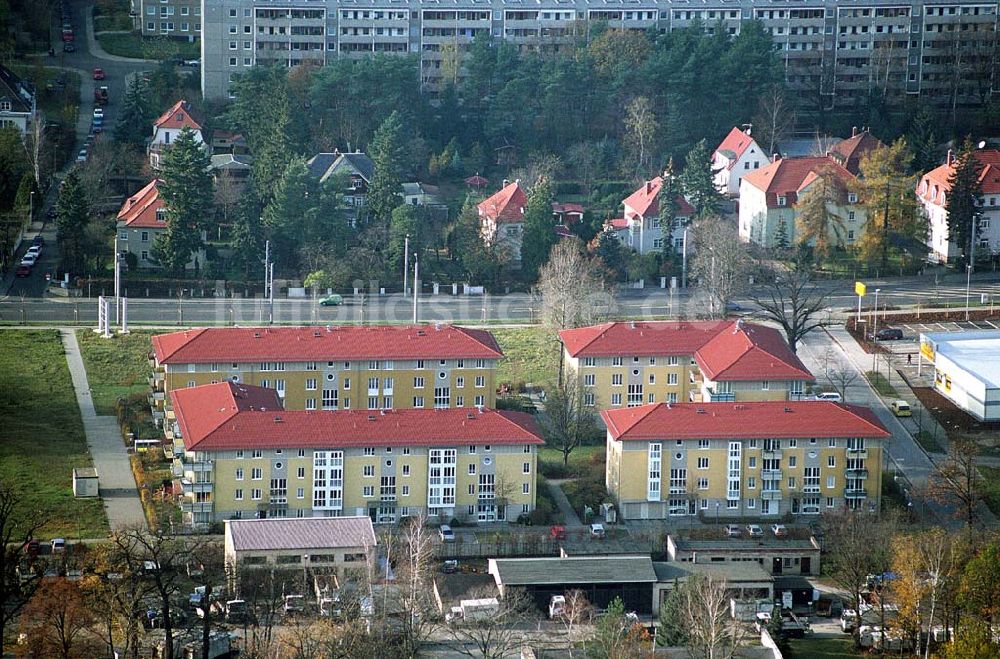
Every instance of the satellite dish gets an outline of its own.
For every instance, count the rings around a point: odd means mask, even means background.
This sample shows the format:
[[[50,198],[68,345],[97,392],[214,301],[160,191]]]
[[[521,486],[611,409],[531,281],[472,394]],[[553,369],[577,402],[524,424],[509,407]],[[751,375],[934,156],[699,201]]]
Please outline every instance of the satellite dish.
[[[982,149],[986,147],[986,143],[987,144],[985,140],[978,142],[977,147],[978,149]]]

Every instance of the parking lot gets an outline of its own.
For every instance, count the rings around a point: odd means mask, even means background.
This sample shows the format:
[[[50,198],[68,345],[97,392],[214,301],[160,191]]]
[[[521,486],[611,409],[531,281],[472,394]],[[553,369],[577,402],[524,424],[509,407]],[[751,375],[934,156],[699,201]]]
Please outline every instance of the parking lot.
[[[916,354],[919,350],[919,338],[922,333],[958,332],[969,331],[1000,331],[1000,321],[978,320],[980,321],[948,321],[919,323],[915,322],[905,323],[889,323],[883,327],[893,327],[901,329],[903,333],[903,340],[880,340],[878,345],[894,354],[913,354],[914,364],[916,360]]]

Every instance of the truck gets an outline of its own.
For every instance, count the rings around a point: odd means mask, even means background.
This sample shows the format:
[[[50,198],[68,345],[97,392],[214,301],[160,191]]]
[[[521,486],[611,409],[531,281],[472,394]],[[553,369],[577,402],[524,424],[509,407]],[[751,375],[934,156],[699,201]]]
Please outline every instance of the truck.
[[[451,611],[446,616],[446,621],[450,623],[461,621],[468,621],[472,622],[489,619],[499,613],[499,603],[497,598],[483,598],[477,599],[461,600],[459,606],[451,607]]]
[[[108,105],[110,98],[108,85],[102,85],[95,88],[94,93],[94,100],[95,104],[102,105]]]

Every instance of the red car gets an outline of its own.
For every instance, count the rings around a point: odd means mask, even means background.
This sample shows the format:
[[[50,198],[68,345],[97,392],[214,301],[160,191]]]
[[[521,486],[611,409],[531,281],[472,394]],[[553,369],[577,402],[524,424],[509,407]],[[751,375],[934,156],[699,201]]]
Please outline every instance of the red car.
[[[104,71],[100,68],[93,68],[93,80],[97,81],[100,80],[104,80],[106,76]]]
[[[30,276],[31,271],[31,267],[26,265],[19,265],[16,269],[16,277],[26,277]]]
[[[65,42],[73,42],[75,39],[74,35],[72,31],[64,31],[62,34],[62,40]]]

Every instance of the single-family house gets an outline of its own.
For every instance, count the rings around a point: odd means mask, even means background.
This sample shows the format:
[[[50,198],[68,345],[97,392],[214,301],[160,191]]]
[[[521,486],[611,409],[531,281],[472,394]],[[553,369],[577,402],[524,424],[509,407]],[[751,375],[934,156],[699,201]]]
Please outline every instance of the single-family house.
[[[768,247],[776,246],[778,235],[783,233],[789,246],[796,243],[798,204],[821,179],[833,186],[836,192],[827,203],[829,211],[838,218],[835,241],[846,247],[852,245],[861,237],[866,220],[866,215],[853,186],[857,177],[830,156],[811,156],[795,158],[780,158],[770,164],[744,176],[740,184],[738,221],[740,240]]]
[[[32,86],[25,82],[5,66],[0,65],[0,128],[11,127],[16,128],[23,138],[28,129],[29,125],[34,118],[36,109],[35,95]]]
[[[525,209],[527,205],[527,195],[521,186],[519,179],[512,182],[504,181],[503,188],[477,205],[477,209],[480,221],[480,230],[483,241],[488,245],[498,244],[508,251],[510,258],[515,261],[520,261],[520,255]]]
[[[155,179],[126,199],[117,216],[115,250],[120,254],[130,253],[134,255],[139,268],[155,268],[159,266],[152,257],[152,248],[157,238],[165,232],[167,225],[163,201],[159,193],[159,180]],[[205,252],[200,250],[185,267],[192,269],[205,262]],[[202,240],[206,238],[203,232]]]
[[[234,201],[241,197],[247,184],[250,174],[253,160],[252,156],[227,153],[215,153],[211,157],[210,170],[215,190],[217,195],[224,196]]]
[[[439,190],[437,186],[419,182],[406,182],[401,185],[404,203],[408,205],[419,206],[438,206],[442,204],[439,197]]]
[[[319,153],[308,160],[307,165],[311,174],[322,182],[334,177],[343,176],[346,183],[343,193],[345,205],[359,208],[364,205],[368,189],[374,175],[375,166],[372,160],[363,152],[340,153],[336,150],[331,153]]]
[[[916,193],[928,219],[929,229],[928,235],[929,259],[934,262],[945,263],[954,260],[967,252],[968,246],[959,246],[949,239],[947,202],[951,186],[950,181],[955,169],[955,160],[950,150],[945,163],[923,175],[917,186]],[[979,179],[982,196],[982,213],[978,221],[976,250],[992,253],[1000,251],[1000,149],[981,149],[973,152],[980,167]]]
[[[829,156],[855,176],[860,176],[860,164],[863,158],[872,151],[884,146],[882,142],[872,135],[868,129],[864,128],[859,131],[855,126],[852,130],[852,137],[839,142],[831,147],[828,152]]]
[[[749,127],[746,131],[734,126],[730,132],[715,150],[712,156],[712,166],[716,188],[722,194],[736,197],[739,193],[739,181],[746,174],[768,164],[770,155],[763,153],[760,147],[751,136]]]
[[[612,230],[621,242],[641,254],[663,251],[665,241],[672,245],[675,251],[682,250],[684,239],[684,231],[694,212],[693,207],[680,195],[676,200],[677,208],[672,226],[668,227],[662,226],[659,203],[659,194],[663,184],[663,176],[658,176],[646,182],[623,201],[623,217],[610,220],[606,225],[606,229]]]
[[[158,168],[164,151],[173,143],[184,128],[188,128],[193,131],[196,142],[207,146],[204,141],[203,130],[204,124],[190,103],[183,99],[178,101],[169,109],[157,118],[153,125],[153,134],[148,150],[149,162],[154,169]]]

